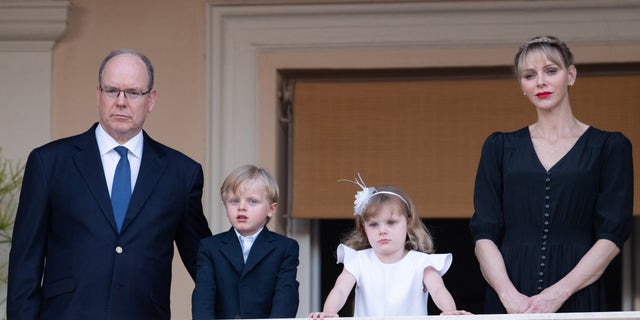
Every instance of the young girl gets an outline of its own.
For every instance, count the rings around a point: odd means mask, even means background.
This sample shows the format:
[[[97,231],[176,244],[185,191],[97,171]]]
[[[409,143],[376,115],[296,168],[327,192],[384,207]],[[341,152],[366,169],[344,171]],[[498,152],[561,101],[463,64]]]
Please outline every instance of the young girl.
[[[433,243],[428,231],[417,215],[411,199],[397,187],[387,186],[378,188],[366,187],[360,176],[354,181],[345,180],[357,184],[363,189],[357,192],[354,203],[356,228],[344,243],[339,245],[337,251],[338,262],[344,264],[344,268],[327,298],[322,312],[313,312],[308,317],[312,319],[322,319],[330,317],[338,317],[338,312],[344,305],[352,289],[356,285],[354,317],[383,316],[420,316],[427,315],[427,301],[429,293],[438,307],[445,315],[460,315],[471,314],[463,310],[457,310],[454,300],[445,286],[441,277],[450,267],[452,260],[451,254],[427,254],[433,251]]]

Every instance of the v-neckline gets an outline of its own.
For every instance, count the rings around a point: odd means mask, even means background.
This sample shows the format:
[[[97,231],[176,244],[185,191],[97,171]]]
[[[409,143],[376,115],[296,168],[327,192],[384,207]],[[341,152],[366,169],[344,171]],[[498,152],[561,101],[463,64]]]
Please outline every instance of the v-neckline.
[[[540,167],[541,167],[546,171],[544,172],[549,172],[565,159],[581,142],[587,134],[594,127],[588,126],[586,130],[580,135],[573,145],[569,148],[567,152],[559,158],[556,162],[549,166],[549,168],[545,167],[540,158],[540,157],[535,148],[529,127],[525,127],[526,133],[528,137],[529,145]]]

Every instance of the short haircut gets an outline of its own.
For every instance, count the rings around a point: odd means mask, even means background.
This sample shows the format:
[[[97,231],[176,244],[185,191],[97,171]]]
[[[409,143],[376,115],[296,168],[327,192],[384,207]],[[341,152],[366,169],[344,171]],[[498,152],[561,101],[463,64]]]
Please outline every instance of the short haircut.
[[[154,69],[150,59],[143,54],[134,50],[125,48],[119,48],[121,49],[116,49],[110,52],[102,61],[99,68],[98,80],[98,84],[102,89],[102,77],[104,69],[107,63],[113,58],[120,55],[130,55],[140,58],[146,66],[149,80],[147,88],[148,92],[153,88],[154,82]]]
[[[229,192],[236,194],[240,192],[247,182],[258,181],[263,183],[267,195],[267,199],[273,203],[278,202],[279,196],[279,189],[276,181],[267,170],[253,165],[244,165],[231,172],[222,184],[220,191],[222,201],[225,203],[225,198]]]

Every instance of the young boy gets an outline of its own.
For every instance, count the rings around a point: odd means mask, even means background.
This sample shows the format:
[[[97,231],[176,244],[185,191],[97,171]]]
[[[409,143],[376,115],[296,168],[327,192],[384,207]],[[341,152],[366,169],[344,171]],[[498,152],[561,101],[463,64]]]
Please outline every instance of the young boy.
[[[192,314],[194,320],[209,319],[252,318],[295,318],[299,302],[297,273],[299,246],[296,241],[268,230],[266,224],[275,213],[278,207],[278,186],[272,176],[265,170],[252,165],[245,165],[232,172],[225,180],[220,191],[226,214],[232,226],[230,230],[201,240],[198,251],[196,284],[192,297]]]

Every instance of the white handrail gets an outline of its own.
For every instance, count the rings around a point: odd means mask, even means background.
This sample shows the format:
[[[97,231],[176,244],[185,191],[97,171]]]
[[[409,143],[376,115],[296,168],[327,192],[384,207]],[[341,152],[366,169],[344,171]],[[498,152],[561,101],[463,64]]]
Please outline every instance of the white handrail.
[[[410,317],[354,317],[338,318],[342,320],[388,320],[392,319],[397,320],[480,320],[565,320],[609,320],[613,319],[618,320],[640,320],[640,311],[625,311],[623,312],[597,312],[575,313],[556,313],[534,314],[490,314],[476,315],[454,316],[440,316],[436,315],[432,316]],[[308,318],[296,318],[302,320]]]

